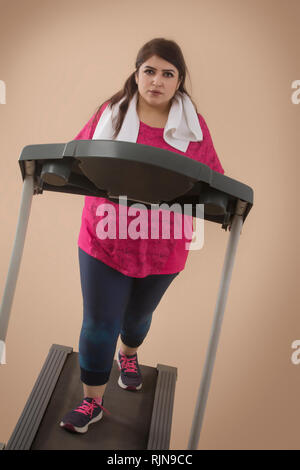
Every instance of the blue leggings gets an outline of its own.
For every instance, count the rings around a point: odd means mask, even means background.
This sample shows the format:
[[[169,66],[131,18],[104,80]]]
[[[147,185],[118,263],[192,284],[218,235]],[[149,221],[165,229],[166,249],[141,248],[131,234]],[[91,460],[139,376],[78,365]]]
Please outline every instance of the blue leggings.
[[[179,273],[172,274],[150,275],[143,278],[136,278],[125,275],[86,253],[78,246],[81,284],[83,299],[83,320],[79,342],[79,360],[81,372],[81,380],[84,384],[92,386],[102,385],[108,382],[113,363],[116,346],[119,334],[123,343],[128,347],[135,348],[141,345],[147,334],[151,325],[152,315],[163,295],[171,283]]]

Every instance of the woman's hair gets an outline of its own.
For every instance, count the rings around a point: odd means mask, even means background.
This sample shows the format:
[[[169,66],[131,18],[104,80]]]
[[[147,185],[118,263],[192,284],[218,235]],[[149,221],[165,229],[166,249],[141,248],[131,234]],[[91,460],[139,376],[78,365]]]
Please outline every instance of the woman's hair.
[[[173,64],[179,70],[179,79],[181,82],[178,91],[186,93],[190,98],[194,106],[197,113],[198,113],[197,108],[185,88],[185,83],[186,73],[189,73],[186,66],[182,52],[180,48],[175,41],[169,40],[162,38],[155,38],[145,44],[138,52],[135,64],[136,69],[126,80],[122,90],[120,90],[100,105],[97,109],[93,122],[97,118],[101,108],[106,101],[111,102],[107,105],[111,107],[125,97],[119,107],[119,112],[116,119],[115,128],[113,139],[115,139],[120,130],[130,102],[138,88],[135,79],[135,74],[138,73],[140,66],[146,61],[154,55],[158,56],[163,59]]]

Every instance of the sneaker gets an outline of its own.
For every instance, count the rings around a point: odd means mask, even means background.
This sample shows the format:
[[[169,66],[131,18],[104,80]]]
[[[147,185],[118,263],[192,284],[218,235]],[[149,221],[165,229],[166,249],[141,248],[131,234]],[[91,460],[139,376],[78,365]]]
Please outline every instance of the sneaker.
[[[87,432],[89,425],[98,421],[102,418],[103,414],[103,410],[110,414],[103,406],[103,397],[100,405],[99,401],[93,398],[85,397],[80,405],[76,408],[66,414],[60,423],[60,426],[67,430],[72,432],[83,433]]]
[[[118,362],[119,369],[121,372],[118,382],[118,384],[121,388],[129,390],[140,390],[142,386],[142,377],[139,366],[137,358],[137,353],[133,355],[123,355],[119,349],[117,362]]]

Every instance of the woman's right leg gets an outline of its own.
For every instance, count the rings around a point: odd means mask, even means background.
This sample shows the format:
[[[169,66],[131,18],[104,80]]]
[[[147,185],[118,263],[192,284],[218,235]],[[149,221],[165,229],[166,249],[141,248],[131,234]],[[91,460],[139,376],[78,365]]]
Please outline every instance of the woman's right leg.
[[[104,394],[106,387],[107,384],[105,384],[101,386],[89,386],[83,383],[83,391],[84,397],[97,398],[102,398]]]
[[[81,284],[83,299],[83,320],[79,342],[79,359],[84,393],[84,397],[99,398],[103,396],[111,371],[117,342],[125,310],[129,300],[133,279],[121,273],[78,248]]]

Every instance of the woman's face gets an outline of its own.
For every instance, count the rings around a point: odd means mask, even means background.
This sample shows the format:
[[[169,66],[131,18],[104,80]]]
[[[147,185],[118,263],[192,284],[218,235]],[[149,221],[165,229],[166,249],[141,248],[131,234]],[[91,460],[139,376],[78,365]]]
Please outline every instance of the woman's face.
[[[135,74],[135,79],[138,86],[138,90],[141,97],[150,106],[162,111],[166,109],[180,85],[178,69],[172,64],[159,57],[154,55],[142,64],[139,69],[138,73]],[[159,91],[161,94],[151,94],[151,90]]]

